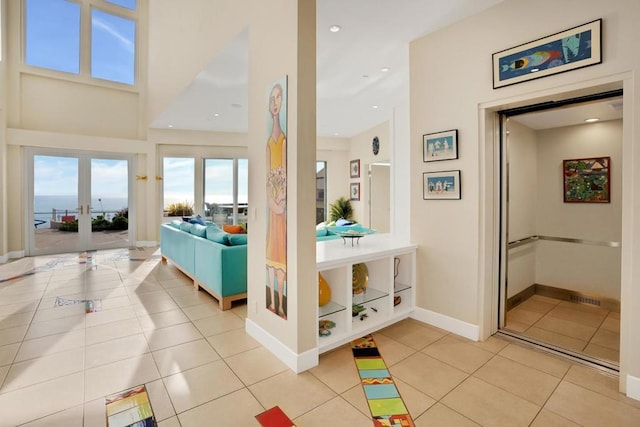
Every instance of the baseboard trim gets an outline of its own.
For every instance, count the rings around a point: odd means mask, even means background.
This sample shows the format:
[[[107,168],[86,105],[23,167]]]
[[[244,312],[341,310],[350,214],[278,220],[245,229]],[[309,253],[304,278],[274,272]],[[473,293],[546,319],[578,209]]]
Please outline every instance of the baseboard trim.
[[[478,325],[474,325],[436,312],[416,307],[410,317],[422,322],[445,330],[468,339],[475,341],[479,341],[480,335],[480,329]]]
[[[137,247],[150,247],[159,246],[159,243],[155,241],[137,241],[135,245]]]
[[[568,289],[558,288],[546,285],[538,284],[533,284],[517,294],[507,299],[506,307],[508,312],[510,310],[534,295],[539,295],[565,301],[599,307],[620,313],[620,301],[610,298],[594,294],[590,294]]]
[[[637,400],[640,400],[640,378],[635,377],[627,374],[626,383],[626,391],[627,397]]]
[[[25,256],[25,251],[12,251],[14,252],[9,252],[6,254],[2,256],[0,256],[0,264],[3,264],[7,262],[12,259],[17,259],[24,258]]]
[[[295,353],[250,319],[246,319],[245,325],[245,329],[248,334],[271,352],[296,373],[300,373],[319,365],[319,356],[318,347],[299,354]]]

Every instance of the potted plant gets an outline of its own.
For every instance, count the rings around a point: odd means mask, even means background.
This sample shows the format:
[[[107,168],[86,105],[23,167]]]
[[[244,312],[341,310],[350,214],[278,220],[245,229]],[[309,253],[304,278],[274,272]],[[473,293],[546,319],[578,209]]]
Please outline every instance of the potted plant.
[[[329,217],[330,222],[334,222],[341,218],[347,220],[355,222],[353,215],[353,209],[349,200],[344,197],[340,197],[332,204],[330,204],[330,208]]]

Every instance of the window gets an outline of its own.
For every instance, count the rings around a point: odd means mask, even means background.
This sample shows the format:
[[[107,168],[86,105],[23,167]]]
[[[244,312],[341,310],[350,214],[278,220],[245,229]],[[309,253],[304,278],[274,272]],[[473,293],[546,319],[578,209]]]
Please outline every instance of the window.
[[[204,193],[205,215],[219,225],[245,223],[247,222],[248,195],[248,159],[218,159],[210,158],[204,160]]]
[[[24,24],[25,42],[24,60],[26,65],[131,85],[135,83],[136,58],[137,54],[136,43],[138,13],[136,0],[74,0],[25,0],[25,20]],[[84,23],[84,19],[90,19],[91,23]]]
[[[164,208],[165,216],[189,216],[194,214],[195,174],[195,158],[164,157],[163,162],[163,190]]]
[[[326,221],[326,161],[317,161],[316,164],[316,224]]]

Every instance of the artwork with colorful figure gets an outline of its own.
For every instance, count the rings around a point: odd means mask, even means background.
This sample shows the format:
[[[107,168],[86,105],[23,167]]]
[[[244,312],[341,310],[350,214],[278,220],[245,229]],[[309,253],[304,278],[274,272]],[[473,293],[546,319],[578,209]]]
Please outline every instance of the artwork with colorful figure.
[[[499,77],[500,81],[507,80],[531,73],[535,73],[540,71],[590,58],[592,55],[592,30],[587,30],[540,45],[529,48],[503,57],[499,59]]]
[[[610,203],[610,194],[609,190],[610,182],[610,157],[603,157],[601,158],[563,160],[564,189],[564,202],[597,203]]]
[[[287,255],[286,248],[287,234],[286,213],[287,191],[287,150],[286,146],[287,116],[287,77],[285,76],[273,83],[267,92],[267,134],[266,157],[267,164],[266,183],[267,208],[266,261],[266,308],[286,320],[287,317]]]

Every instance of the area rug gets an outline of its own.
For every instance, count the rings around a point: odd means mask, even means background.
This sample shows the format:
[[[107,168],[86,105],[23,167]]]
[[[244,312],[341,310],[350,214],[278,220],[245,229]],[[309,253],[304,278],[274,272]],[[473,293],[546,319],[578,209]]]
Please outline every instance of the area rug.
[[[350,342],[354,358],[372,417],[375,427],[415,427],[408,411],[372,336],[371,334]]]
[[[255,416],[255,417],[262,427],[295,427],[295,425],[281,409],[277,406],[272,408]]]
[[[153,427],[157,425],[146,388],[143,384],[124,391],[111,395],[105,397],[107,422],[107,427]]]

